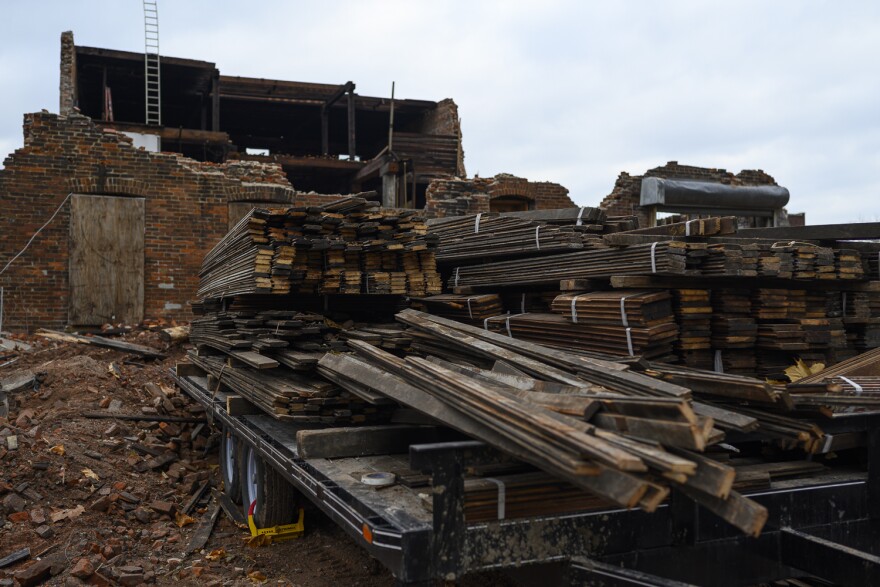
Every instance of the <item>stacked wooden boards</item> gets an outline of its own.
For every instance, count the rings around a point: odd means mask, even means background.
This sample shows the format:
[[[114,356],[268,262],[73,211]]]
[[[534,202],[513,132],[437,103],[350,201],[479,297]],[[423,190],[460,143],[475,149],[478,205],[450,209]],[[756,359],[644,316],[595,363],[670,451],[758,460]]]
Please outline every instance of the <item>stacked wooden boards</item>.
[[[766,519],[766,510],[731,489],[736,475],[733,469],[699,454],[722,438],[715,417],[699,413],[703,408],[691,402],[688,389],[634,372],[621,365],[588,358],[509,337],[408,309],[396,317],[419,334],[471,358],[471,366],[437,357],[397,357],[369,345],[353,344],[356,355],[324,355],[318,370],[354,393],[365,387],[494,446],[608,502],[625,507],[639,506],[652,512],[674,486],[748,534],[757,534]],[[483,368],[500,360],[520,376]],[[720,420],[743,418],[716,407]]]
[[[492,288],[548,284],[565,279],[607,278],[616,275],[632,275],[754,277],[803,280],[848,280],[859,279],[863,276],[835,264],[834,250],[822,247],[775,246],[766,244],[740,245],[736,244],[712,243],[710,237],[709,242],[684,242],[680,240],[659,240],[615,248],[585,250],[569,253],[536,256],[453,268],[448,283],[449,287]],[[750,247],[755,251],[743,251],[744,247]],[[651,238],[651,235],[642,235],[642,239]]]
[[[408,294],[415,295],[439,293],[441,285],[434,256],[436,237],[429,235],[425,221],[413,211],[380,209],[376,203],[355,197],[348,197],[320,207],[301,207],[282,209],[254,209],[237,223],[205,257],[200,274],[199,298],[217,298],[243,294],[332,293]]]
[[[614,291],[559,295],[552,302],[549,314],[532,312],[494,316],[483,320],[486,328],[518,338],[573,351],[627,355],[640,355],[655,359],[671,355],[673,342],[677,339],[678,331],[673,319],[669,293],[662,292]]]

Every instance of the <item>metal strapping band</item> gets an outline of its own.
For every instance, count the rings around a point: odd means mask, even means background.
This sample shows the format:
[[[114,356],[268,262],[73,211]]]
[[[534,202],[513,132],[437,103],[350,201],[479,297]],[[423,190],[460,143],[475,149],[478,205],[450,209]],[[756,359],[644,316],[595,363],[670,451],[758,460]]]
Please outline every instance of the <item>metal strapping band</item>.
[[[466,299],[469,316],[470,319],[473,320],[473,316],[471,306],[471,300],[474,299],[470,297]]]
[[[627,327],[625,331],[626,332],[628,353],[631,357],[635,355],[632,342],[631,333],[631,328]]]
[[[483,213],[478,213],[475,218],[474,232],[475,234],[479,233],[479,229],[480,221],[482,214]]]
[[[497,517],[500,520],[504,520],[506,511],[506,490],[504,481],[494,478],[485,478],[485,480],[495,483],[498,488],[498,494]]]
[[[627,315],[625,308],[625,301],[630,296],[623,296],[620,301],[620,309],[622,324],[625,327],[629,327]]]
[[[540,250],[539,232],[541,227],[541,225],[537,225],[535,231],[535,242],[537,250]]]
[[[862,395],[863,389],[859,384],[848,378],[843,376],[838,376],[841,380],[851,385],[854,389],[857,395]]]
[[[581,226],[583,222],[582,217],[583,214],[586,207],[587,206],[582,206],[579,211],[577,218],[576,224],[577,226]]]
[[[576,301],[579,298],[581,294],[572,296],[571,305],[572,322],[576,324],[578,322],[577,315]]]
[[[506,319],[506,327],[507,333],[509,337],[513,338],[512,335],[510,327],[510,320],[511,316],[509,313]]]
[[[522,292],[521,303],[521,313],[526,313],[525,306],[526,298],[526,294]]]
[[[841,292],[842,296],[842,313],[844,317],[846,316],[847,312],[847,292]]]
[[[454,279],[454,287],[457,287],[459,282],[459,271],[460,267],[456,267]]]
[[[651,267],[652,273],[656,273],[656,247],[659,242],[654,242],[651,246],[650,252],[651,258]]]
[[[484,319],[484,330],[488,331],[488,322],[491,317],[488,317]]]
[[[717,373],[724,373],[722,356],[722,352],[720,349],[715,351],[714,360],[714,371]]]
[[[690,235],[690,228],[691,222],[694,222],[694,220],[689,220],[685,222],[685,236],[689,237]]]

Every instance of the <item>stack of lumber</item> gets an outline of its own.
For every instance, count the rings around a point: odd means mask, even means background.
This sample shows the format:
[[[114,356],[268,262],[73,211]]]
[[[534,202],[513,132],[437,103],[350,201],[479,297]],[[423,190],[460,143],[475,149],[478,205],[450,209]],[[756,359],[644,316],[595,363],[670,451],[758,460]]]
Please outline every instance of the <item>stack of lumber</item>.
[[[672,349],[671,344],[677,340],[677,331],[672,314],[671,297],[667,292],[618,290],[606,292],[567,293],[556,296],[551,305],[552,314],[532,313],[492,318],[486,324],[498,331],[507,332],[514,337],[543,343],[548,346],[626,356],[640,355],[652,358],[669,357]]]
[[[439,238],[437,262],[441,264],[467,264],[482,261],[487,258],[513,258],[540,255],[585,248],[580,233],[572,226],[549,226],[537,221],[491,214],[479,214],[472,217],[454,217],[437,219],[429,224],[431,233]]]
[[[189,361],[205,370],[210,376],[214,388],[222,386],[238,395],[277,420],[309,424],[362,424],[386,422],[391,418],[391,408],[386,405],[373,405],[321,378],[301,375],[282,369],[258,370],[230,362],[221,355],[207,355],[191,351],[187,354]]]
[[[254,209],[237,223],[205,257],[200,274],[199,298],[215,298],[246,294],[335,293],[413,294],[439,293],[440,284],[434,253],[436,238],[428,234],[425,220],[411,211],[381,209],[374,203],[358,197],[348,197],[323,206],[266,210]]]
[[[412,337],[407,334],[398,323],[392,323],[388,324],[357,324],[352,328],[339,331],[340,338],[344,340],[358,340],[384,349],[405,350],[409,349],[412,343]]]
[[[397,357],[372,346],[352,342],[356,355],[324,355],[318,369],[353,393],[364,388],[412,408],[540,469],[604,502],[653,511],[666,497],[673,486],[746,533],[756,536],[766,519],[767,510],[732,490],[735,469],[699,454],[725,436],[715,427],[717,422],[732,422],[744,426],[756,420],[718,408],[691,403],[688,389],[631,371],[623,365],[591,359],[408,309],[396,317],[424,337],[434,339],[439,347],[452,347],[480,362],[502,362],[520,376],[451,362],[441,358]],[[471,513],[479,520],[491,515],[492,499],[480,482],[472,482]],[[574,502],[569,507],[590,507],[588,503]],[[522,478],[517,481],[525,485],[531,481]],[[572,500],[585,498],[569,494]]]
[[[671,289],[675,319],[679,329],[679,336],[674,345],[674,350],[679,363],[695,368],[710,370],[714,367],[711,349],[712,334],[711,323],[712,314],[711,291],[704,289]]]
[[[440,295],[410,299],[412,308],[453,319],[469,323],[480,324],[487,318],[503,313],[503,305],[500,297],[496,294],[459,295],[455,294],[438,294]]]
[[[565,279],[608,277],[615,275],[698,275],[701,262],[707,253],[705,244],[670,241],[619,248],[591,250],[467,266],[455,267],[448,283],[449,287],[498,287],[549,284]]]
[[[713,314],[712,319],[712,346],[718,365],[714,370],[729,374],[742,375],[756,374],[756,356],[754,350],[758,329],[757,323],[752,314],[751,305],[751,291],[747,289],[720,289],[712,291]]]
[[[527,313],[496,316],[485,320],[485,327],[494,332],[499,332],[518,339],[537,342],[549,347],[569,349],[573,352],[598,353],[609,355],[630,356],[638,355],[659,360],[671,360],[673,342],[677,339],[679,329],[671,319],[663,323],[649,326],[633,326],[611,325],[580,320],[576,323],[562,315],[554,313]]]
[[[710,217],[659,225],[654,227],[638,228],[607,235],[603,237],[606,243],[617,246],[640,244],[654,240],[668,240],[678,237],[706,237],[716,235],[728,235],[736,232],[736,217]]]

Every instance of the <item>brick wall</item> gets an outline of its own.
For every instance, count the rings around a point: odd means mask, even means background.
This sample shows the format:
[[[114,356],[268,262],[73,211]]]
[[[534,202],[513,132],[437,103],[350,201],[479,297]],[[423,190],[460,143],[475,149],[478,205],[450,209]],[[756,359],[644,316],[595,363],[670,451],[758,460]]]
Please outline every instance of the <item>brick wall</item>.
[[[665,165],[648,170],[642,175],[633,176],[626,172],[621,172],[616,181],[612,191],[599,205],[609,216],[635,215],[639,217],[640,226],[649,226],[648,210],[640,207],[641,182],[644,177],[658,177],[666,179],[686,179],[722,183],[732,185],[776,185],[775,179],[761,170],[744,170],[737,174],[720,169],[681,165],[674,160]]]
[[[432,181],[426,192],[426,211],[435,216],[454,216],[489,212],[493,198],[514,197],[528,200],[532,209],[572,208],[576,206],[569,196],[566,188],[558,184],[550,182],[534,182],[508,174],[499,174],[492,178],[456,179],[440,179]]]
[[[418,130],[422,134],[441,135],[450,135],[458,137],[458,151],[455,176],[460,177],[466,177],[466,172],[464,164],[464,154],[462,143],[461,123],[458,113],[458,107],[452,99],[448,98],[437,103],[436,107],[425,114]]]
[[[60,104],[59,112],[64,115],[72,113],[73,109],[76,105],[76,54],[73,34],[70,30],[62,33],[61,38],[60,73],[60,84],[59,88]]]
[[[131,139],[122,134],[98,129],[89,118],[78,114],[61,116],[44,112],[24,115],[24,146],[6,158],[0,177],[0,270],[50,216],[69,193],[141,196],[145,198],[145,253],[144,302],[145,318],[188,319],[188,301],[195,298],[201,258],[227,231],[228,201],[251,201],[271,205],[299,201],[279,165],[234,161],[222,164],[200,163],[175,153],[152,153],[132,147]],[[68,273],[69,204],[65,204],[51,223],[0,278],[0,285],[5,288],[4,328],[24,330],[39,327],[63,328],[67,319],[69,296]]]

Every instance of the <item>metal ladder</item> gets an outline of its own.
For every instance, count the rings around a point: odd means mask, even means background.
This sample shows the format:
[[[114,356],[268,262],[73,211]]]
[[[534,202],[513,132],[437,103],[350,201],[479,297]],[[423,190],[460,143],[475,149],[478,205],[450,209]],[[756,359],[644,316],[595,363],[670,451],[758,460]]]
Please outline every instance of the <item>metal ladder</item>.
[[[160,63],[159,48],[159,29],[157,0],[143,0],[145,33],[145,121],[147,125],[161,125],[161,105],[160,101],[161,93]]]

